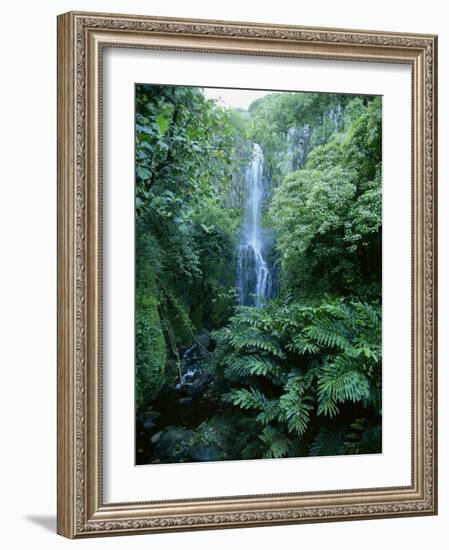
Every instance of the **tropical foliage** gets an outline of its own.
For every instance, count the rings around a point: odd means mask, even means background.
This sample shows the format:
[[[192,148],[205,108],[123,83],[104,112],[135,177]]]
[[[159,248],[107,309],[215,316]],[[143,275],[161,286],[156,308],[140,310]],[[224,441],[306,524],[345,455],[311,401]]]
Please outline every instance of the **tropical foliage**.
[[[381,98],[317,93],[271,93],[255,101],[248,110],[226,109],[194,87],[138,85],[136,89],[136,362],[137,458],[139,462],[210,460],[373,453],[381,451],[382,385],[381,330],[381,147]],[[254,141],[263,148],[266,189],[263,207],[263,223],[273,235],[267,253],[276,276],[277,296],[259,307],[238,306],[236,299],[236,253],[243,220],[244,180]]]
[[[260,438],[260,454],[266,457],[297,456],[299,447],[302,454],[328,454],[327,443],[332,445],[332,454],[343,454],[357,452],[375,452],[380,444],[381,378],[381,331],[380,308],[363,302],[328,298],[318,306],[306,306],[295,302],[287,303],[273,301],[264,308],[239,308],[227,326],[215,332],[213,336],[219,345],[216,354],[215,371],[223,380],[220,385],[223,400],[237,407],[246,415],[255,421],[251,436]]]

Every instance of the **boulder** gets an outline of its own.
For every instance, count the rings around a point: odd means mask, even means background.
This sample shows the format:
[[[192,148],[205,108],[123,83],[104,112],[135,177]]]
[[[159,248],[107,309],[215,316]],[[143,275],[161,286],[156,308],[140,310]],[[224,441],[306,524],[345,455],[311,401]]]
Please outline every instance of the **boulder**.
[[[218,446],[214,445],[205,445],[199,444],[190,449],[190,456],[192,460],[197,461],[206,462],[211,461],[215,461],[220,459],[222,454],[222,450]]]
[[[190,447],[190,441],[194,432],[183,427],[171,426],[164,430],[155,443],[155,453],[161,460],[161,462],[180,462],[188,460]]]
[[[149,430],[151,429],[155,426],[157,418],[161,415],[158,412],[152,409],[151,409],[139,414],[137,418],[138,422],[140,422],[144,430]]]
[[[207,387],[209,382],[209,376],[202,374],[197,377],[191,382],[188,382],[183,385],[183,389],[187,394],[187,395],[191,397],[195,397],[201,395],[205,391]]]
[[[161,438],[163,431],[159,431],[150,438],[151,443],[156,444],[158,443]]]

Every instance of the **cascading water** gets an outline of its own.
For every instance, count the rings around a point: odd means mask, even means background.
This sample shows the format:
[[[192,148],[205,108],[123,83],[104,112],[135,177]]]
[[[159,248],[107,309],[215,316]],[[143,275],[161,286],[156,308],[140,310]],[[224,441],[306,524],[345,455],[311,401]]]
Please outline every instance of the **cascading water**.
[[[260,224],[261,207],[263,196],[263,169],[264,159],[262,149],[258,144],[253,144],[253,158],[251,164],[248,168],[245,177],[246,190],[245,219],[242,241],[239,247],[237,265],[237,285],[240,305],[250,305],[261,307],[263,300],[272,298],[272,277],[268,266],[263,256],[263,234]]]

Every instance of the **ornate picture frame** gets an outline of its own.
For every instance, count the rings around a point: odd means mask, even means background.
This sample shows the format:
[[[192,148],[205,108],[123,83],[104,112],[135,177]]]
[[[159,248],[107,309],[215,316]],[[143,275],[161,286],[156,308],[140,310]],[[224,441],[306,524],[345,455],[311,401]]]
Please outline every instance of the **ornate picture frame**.
[[[437,207],[437,37],[432,35],[334,29],[92,13],[72,12],[58,16],[58,512],[57,531],[68,538],[329,521],[428,515],[437,514]],[[102,55],[106,47],[261,56],[334,61],[371,62],[408,65],[411,69],[412,178],[411,277],[412,281],[411,342],[411,485],[404,486],[249,495],[154,501],[150,493],[146,502],[106,503],[103,497],[103,282],[102,245],[103,241],[102,124]]]

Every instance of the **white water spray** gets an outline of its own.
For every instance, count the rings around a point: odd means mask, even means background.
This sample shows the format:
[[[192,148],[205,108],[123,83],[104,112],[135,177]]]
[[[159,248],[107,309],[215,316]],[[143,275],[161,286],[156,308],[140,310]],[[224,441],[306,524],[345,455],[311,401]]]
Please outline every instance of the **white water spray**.
[[[240,305],[254,305],[260,308],[264,299],[272,298],[272,278],[267,264],[263,256],[263,233],[260,225],[261,207],[263,196],[263,169],[264,159],[262,149],[258,144],[253,144],[253,160],[247,170],[245,181],[247,189],[245,208],[245,222],[242,242],[239,246],[237,268],[237,283]]]

